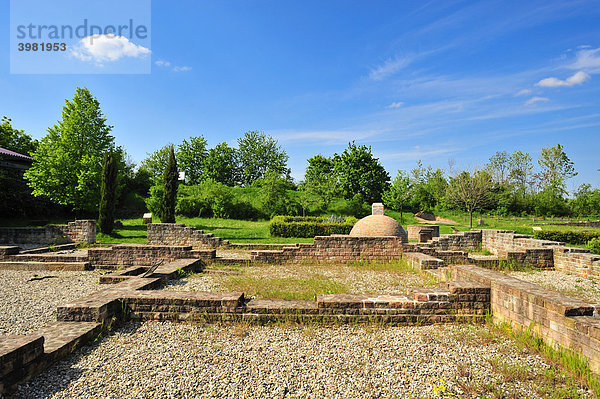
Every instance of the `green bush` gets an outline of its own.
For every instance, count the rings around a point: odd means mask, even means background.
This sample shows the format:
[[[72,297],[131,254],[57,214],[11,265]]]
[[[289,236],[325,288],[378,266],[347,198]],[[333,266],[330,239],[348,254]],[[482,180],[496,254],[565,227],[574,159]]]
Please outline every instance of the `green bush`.
[[[551,230],[545,231],[536,231],[533,236],[538,239],[563,242],[574,245],[586,245],[592,239],[600,237],[600,232],[588,231],[563,231]]]
[[[335,234],[348,234],[357,221],[355,217],[347,217],[343,223],[329,221],[321,217],[280,216],[275,216],[270,223],[270,234],[274,237],[284,237],[311,238],[317,236],[325,236]]]
[[[600,254],[600,238],[596,237],[598,238],[594,238],[589,241],[588,240],[587,246],[593,254]]]

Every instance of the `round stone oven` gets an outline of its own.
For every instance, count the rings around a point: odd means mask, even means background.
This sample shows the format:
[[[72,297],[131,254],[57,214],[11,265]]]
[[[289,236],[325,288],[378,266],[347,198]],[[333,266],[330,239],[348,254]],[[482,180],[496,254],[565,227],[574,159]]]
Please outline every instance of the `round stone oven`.
[[[373,214],[359,220],[353,227],[350,233],[350,236],[361,237],[372,237],[389,236],[402,237],[404,241],[408,241],[407,233],[396,220],[390,217],[383,215],[383,204],[372,204]]]

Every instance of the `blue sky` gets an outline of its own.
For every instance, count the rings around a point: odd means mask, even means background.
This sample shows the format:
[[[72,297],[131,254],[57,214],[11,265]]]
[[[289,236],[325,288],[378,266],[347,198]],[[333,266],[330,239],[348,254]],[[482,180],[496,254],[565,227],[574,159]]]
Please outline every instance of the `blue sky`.
[[[457,169],[481,167],[495,151],[522,149],[536,158],[541,148],[562,143],[580,175],[569,182],[569,190],[584,182],[600,187],[600,65],[600,1],[479,1],[233,1],[153,1],[151,7],[151,42],[130,42],[150,50],[128,56],[151,63],[150,74],[10,74],[10,41],[7,35],[0,42],[0,114],[12,118],[14,126],[40,138],[59,118],[64,99],[72,97],[76,86],[87,86],[99,100],[117,140],[137,163],[158,147],[196,135],[204,135],[212,146],[223,141],[233,144],[247,130],[261,130],[277,138],[289,155],[293,177],[302,178],[307,158],[315,154],[329,155],[343,151],[349,141],[370,145],[389,173],[413,168],[419,158],[424,164],[446,169],[451,158]],[[9,27],[9,1],[2,0],[2,26]],[[90,69],[112,68],[109,60],[89,64]],[[50,7],[56,3],[39,1],[41,7]]]

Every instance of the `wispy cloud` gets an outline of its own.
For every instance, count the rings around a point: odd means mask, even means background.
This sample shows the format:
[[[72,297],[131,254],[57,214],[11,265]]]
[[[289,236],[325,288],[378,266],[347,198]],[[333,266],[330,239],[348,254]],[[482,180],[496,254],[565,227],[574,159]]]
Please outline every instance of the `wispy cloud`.
[[[171,62],[164,60],[159,60],[155,61],[155,65],[162,68],[170,68],[172,71],[177,72],[184,72],[191,71],[193,67],[185,66],[172,66]]]
[[[590,73],[600,73],[600,48],[593,49],[588,46],[580,46],[580,50],[576,54],[576,58],[574,62],[568,66],[571,69],[582,70],[586,71]]]
[[[388,59],[382,64],[372,69],[369,74],[369,78],[372,80],[379,81],[383,80],[393,75],[399,71],[403,69],[413,62],[415,56],[407,56],[400,58]]]
[[[83,61],[90,61],[98,63],[114,62],[126,57],[137,58],[143,58],[152,52],[149,49],[140,45],[134,44],[125,37],[112,34],[103,34],[84,37],[71,49],[71,55]]]
[[[530,95],[532,92],[532,90],[528,89],[523,89],[519,91],[514,95],[517,96],[521,96]]]
[[[396,152],[378,152],[374,155],[380,159],[390,161],[394,160],[405,161],[411,161],[424,160],[430,158],[437,157],[441,155],[454,153],[465,149],[464,148],[454,147],[450,147],[446,145],[439,147],[424,147],[417,145],[408,150]]]
[[[590,75],[582,71],[575,72],[576,73],[564,80],[553,77],[542,79],[535,86],[552,88],[559,87],[570,87],[581,84],[590,79]]]
[[[546,102],[550,101],[549,98],[543,97],[535,96],[525,101],[525,105],[534,105],[541,102]]]
[[[393,102],[390,104],[385,107],[389,109],[394,109],[401,108],[406,103],[399,101],[397,102]]]

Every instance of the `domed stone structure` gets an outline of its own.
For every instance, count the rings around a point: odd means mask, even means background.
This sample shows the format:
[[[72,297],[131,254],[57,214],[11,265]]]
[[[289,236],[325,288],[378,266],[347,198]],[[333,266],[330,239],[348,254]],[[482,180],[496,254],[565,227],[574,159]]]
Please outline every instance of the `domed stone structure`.
[[[359,237],[367,237],[390,236],[401,237],[403,242],[407,242],[408,240],[407,233],[396,220],[390,217],[383,215],[383,204],[379,203],[372,204],[372,214],[359,220],[353,227],[350,233],[350,236]]]

